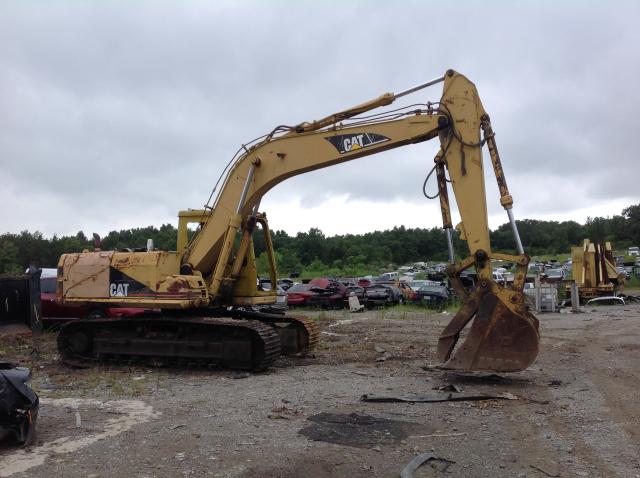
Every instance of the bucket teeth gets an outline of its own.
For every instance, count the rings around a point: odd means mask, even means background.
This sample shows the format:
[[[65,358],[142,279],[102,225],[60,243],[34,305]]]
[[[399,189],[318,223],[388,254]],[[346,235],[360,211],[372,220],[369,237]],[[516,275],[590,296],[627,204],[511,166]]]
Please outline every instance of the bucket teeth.
[[[538,354],[539,341],[538,320],[528,312],[521,314],[514,311],[492,291],[481,296],[478,307],[473,299],[467,302],[441,334],[438,345],[438,359],[443,362],[442,368],[448,369],[505,372],[513,372],[522,371],[532,364]],[[464,343],[455,348],[462,330],[473,318],[473,322]]]

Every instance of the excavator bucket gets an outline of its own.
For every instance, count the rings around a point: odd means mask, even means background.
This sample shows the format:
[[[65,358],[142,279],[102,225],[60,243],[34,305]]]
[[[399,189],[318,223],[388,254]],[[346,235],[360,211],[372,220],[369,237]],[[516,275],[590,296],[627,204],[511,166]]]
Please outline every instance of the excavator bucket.
[[[518,308],[524,312],[519,312],[502,301],[498,295],[492,291],[481,295],[471,296],[441,334],[438,345],[438,358],[443,363],[442,368],[448,369],[505,372],[513,372],[522,371],[532,364],[538,354],[539,341],[538,320],[523,307]],[[463,329],[472,319],[473,321],[463,343],[455,348]]]

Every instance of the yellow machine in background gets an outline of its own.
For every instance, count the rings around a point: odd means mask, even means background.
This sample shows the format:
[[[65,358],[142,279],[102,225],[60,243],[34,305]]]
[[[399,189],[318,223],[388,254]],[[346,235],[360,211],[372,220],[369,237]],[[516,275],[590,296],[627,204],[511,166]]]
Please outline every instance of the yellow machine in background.
[[[270,262],[272,284],[276,284],[276,266],[266,216],[258,212],[261,199],[272,187],[293,176],[395,148],[439,138],[440,146],[433,169],[436,173],[444,226],[448,238],[450,261],[449,279],[464,305],[441,335],[437,352],[445,367],[476,370],[519,371],[530,365],[538,354],[538,321],[527,311],[522,291],[529,259],[523,250],[512,213],[513,201],[506,184],[491,125],[473,82],[451,69],[441,77],[396,94],[391,93],[316,121],[278,127],[252,144],[243,146],[224,171],[216,200],[203,210],[181,212],[178,236],[178,251],[102,252],[63,255],[59,261],[58,301],[90,307],[109,305],[162,308],[162,315],[147,318],[83,320],[65,325],[59,335],[59,349],[66,360],[94,360],[106,357],[145,357],[214,362],[233,367],[259,369],[269,366],[283,350],[294,354],[314,347],[319,332],[312,321],[300,316],[265,314],[254,307],[275,302],[275,293],[258,290],[252,234],[258,224],[263,230]],[[486,142],[501,195],[500,203],[507,211],[514,233],[518,256],[491,253],[481,148]],[[391,104],[401,97],[438,83],[444,84],[440,101],[375,113],[362,114]],[[456,227],[469,247],[469,257],[455,264],[446,172],[451,183],[462,222]],[[508,289],[493,281],[491,259],[511,260],[518,265],[513,284]],[[463,288],[459,274],[472,266],[476,271],[479,286],[470,294]],[[186,225],[194,221],[202,226],[191,242],[187,241]],[[473,320],[465,342],[457,347],[461,331]]]
[[[611,244],[610,242],[598,242],[592,243],[589,239],[585,239],[582,246],[572,248],[572,279],[577,283],[580,300],[585,301],[598,297],[615,295],[623,290],[625,277],[617,272]],[[567,292],[570,293],[570,286],[567,286]]]

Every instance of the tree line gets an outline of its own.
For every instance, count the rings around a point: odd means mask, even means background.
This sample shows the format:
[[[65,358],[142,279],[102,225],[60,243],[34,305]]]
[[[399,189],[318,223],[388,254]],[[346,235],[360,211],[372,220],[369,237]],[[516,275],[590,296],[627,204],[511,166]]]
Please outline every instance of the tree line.
[[[286,276],[295,270],[309,276],[315,273],[342,275],[362,275],[395,265],[421,261],[444,261],[448,257],[445,233],[441,228],[407,228],[400,226],[389,230],[354,235],[350,234],[327,237],[317,228],[291,235],[281,230],[272,231],[272,236],[279,272]],[[640,245],[640,203],[624,209],[619,216],[588,218],[584,225],[573,221],[543,221],[527,219],[518,221],[518,227],[525,250],[531,255],[548,255],[569,253],[571,246],[580,245],[585,237],[595,241],[610,240],[616,250],[622,250],[634,245]],[[74,236],[56,236],[47,239],[39,232],[23,231],[17,234],[7,233],[0,236],[0,274],[14,274],[23,272],[32,261],[40,267],[56,267],[60,254],[93,249],[93,241],[81,231]],[[145,247],[147,239],[153,239],[156,248],[175,251],[177,230],[172,224],[165,224],[158,228],[153,226],[109,232],[102,240],[101,249],[108,250]],[[507,223],[490,232],[493,250],[509,253],[516,253],[511,228]],[[254,245],[260,273],[266,272],[267,259],[262,231],[255,231]],[[454,247],[459,258],[465,256],[468,251],[464,242],[454,235]]]

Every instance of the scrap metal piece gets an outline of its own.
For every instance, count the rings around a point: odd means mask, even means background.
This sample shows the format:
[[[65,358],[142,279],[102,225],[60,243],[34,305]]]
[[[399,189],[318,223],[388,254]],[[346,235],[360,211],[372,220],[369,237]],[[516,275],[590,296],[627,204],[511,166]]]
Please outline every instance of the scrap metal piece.
[[[450,401],[472,401],[495,400],[517,400],[518,397],[508,392],[504,392],[497,394],[465,394],[461,395],[445,394],[435,394],[419,396],[403,396],[399,397],[389,396],[380,396],[369,394],[365,394],[361,396],[360,401],[368,402],[389,403],[399,402],[408,403],[434,403]]]
[[[530,466],[531,468],[536,470],[539,471],[547,476],[554,478],[558,478],[561,476],[560,473],[553,473],[546,470],[538,466],[531,464]]]
[[[586,305],[594,305],[599,303],[603,303],[608,305],[613,304],[625,305],[625,301],[624,298],[616,296],[601,296],[603,297],[598,297],[591,299],[587,301]]]
[[[440,469],[440,471],[445,472],[449,466],[455,463],[455,461],[448,460],[437,456],[431,453],[424,453],[415,457],[405,466],[400,475],[401,478],[412,478],[414,473],[419,467],[428,462],[432,460],[439,461],[444,465]]]

